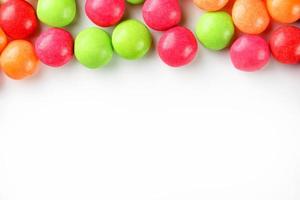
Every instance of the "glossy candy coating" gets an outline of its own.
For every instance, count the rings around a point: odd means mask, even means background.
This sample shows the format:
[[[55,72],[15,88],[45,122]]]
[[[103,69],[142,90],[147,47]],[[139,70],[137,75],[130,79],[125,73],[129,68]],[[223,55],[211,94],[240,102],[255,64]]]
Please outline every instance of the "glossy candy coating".
[[[166,30],[179,24],[181,20],[182,14],[180,6],[178,0],[146,0],[143,6],[142,11],[143,17],[146,24],[151,28],[155,30],[162,31]]]
[[[126,20],[117,25],[113,32],[112,37],[112,42],[115,52],[120,56],[127,59],[137,59],[143,57],[149,50],[151,46],[152,42],[152,38],[150,33],[148,29],[144,24],[137,20]]]
[[[8,42],[7,36],[6,35],[4,31],[0,28],[0,54],[6,46]]]
[[[37,14],[39,19],[44,23],[50,26],[55,27],[63,27],[68,25],[72,23],[76,15],[76,1],[74,0],[38,0],[37,9]]]
[[[35,33],[38,27],[38,22],[35,11],[31,4],[23,0],[11,0],[2,4],[0,8],[0,25],[6,34],[13,39],[23,39],[28,37]]]
[[[74,52],[75,50],[75,55],[78,61],[85,66],[92,69],[98,68],[106,64],[112,59],[113,53],[110,36],[103,30],[95,27],[94,27],[83,30],[79,33],[75,40],[75,45]]]
[[[261,69],[269,62],[270,58],[270,52],[268,44],[262,37],[253,35],[244,35],[239,38],[235,41],[231,47],[230,52],[231,61],[236,68],[242,71],[251,72],[253,72]]]
[[[37,55],[41,62],[42,62],[47,65],[54,67],[58,67],[63,65],[67,63],[72,59],[73,55],[73,39],[70,33],[69,32],[59,28],[51,28],[41,34],[37,39],[35,43],[35,48]]]
[[[167,65],[174,67],[178,67],[186,65],[192,61],[197,53],[198,47],[197,41],[194,35],[191,31],[186,28],[178,26],[173,28],[172,28],[164,33],[161,37],[159,41],[157,49],[160,57]]]
[[[144,0],[127,0],[128,3],[135,5],[144,3]]]
[[[270,22],[270,18],[264,2],[263,0],[236,0],[233,7],[232,12],[232,16],[234,23],[239,30],[245,33],[250,34],[259,34],[265,31],[267,28]]]
[[[93,22],[99,26],[106,27],[108,27],[114,25],[119,22],[122,18],[124,14],[125,10],[125,0],[87,0],[85,6],[85,10],[87,15]]]
[[[208,12],[201,16],[196,26],[196,34],[201,43],[207,48],[213,50],[221,50],[227,47],[230,43],[234,35],[234,26],[230,15],[225,12],[219,11],[217,12]]]
[[[34,49],[31,43],[27,41],[23,40],[15,40],[8,44],[6,48],[3,51],[0,57],[0,65],[4,73],[10,77],[11,78],[17,80],[23,79],[33,74],[37,70],[38,66],[38,60],[35,54]]]
[[[300,29],[296,27],[292,26],[282,26],[274,31],[271,36],[270,41],[270,46],[273,56],[280,62],[287,64],[296,64],[300,62]]]
[[[229,0],[194,0],[194,2],[198,7],[207,11],[216,11],[221,9],[227,4]]]
[[[300,1],[298,0],[266,0],[267,2],[267,7],[269,12],[273,19],[279,22],[284,23],[291,23],[296,22],[299,18],[300,20]]]

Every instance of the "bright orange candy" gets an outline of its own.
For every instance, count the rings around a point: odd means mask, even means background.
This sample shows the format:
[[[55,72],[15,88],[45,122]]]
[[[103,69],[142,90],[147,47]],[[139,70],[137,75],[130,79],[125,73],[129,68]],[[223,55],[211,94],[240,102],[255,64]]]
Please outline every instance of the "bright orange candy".
[[[263,0],[236,0],[233,6],[232,12],[232,16],[234,23],[238,29],[242,32],[249,34],[259,34],[265,31],[267,28],[270,22],[270,18],[264,2]]]
[[[216,11],[221,9],[227,4],[229,0],[194,0],[194,2],[199,8],[209,11]]]
[[[0,52],[2,52],[2,50],[6,47],[7,43],[8,42],[7,37],[3,30],[0,28]]]
[[[283,23],[291,23],[296,22],[299,18],[300,20],[300,0],[267,0],[267,7],[272,18],[277,21]]]
[[[23,40],[15,40],[8,44],[6,48],[3,51],[0,57],[0,65],[5,74],[6,74],[11,78],[17,80],[19,80],[31,75],[37,70],[38,66],[38,60],[35,53],[33,46],[30,42]]]

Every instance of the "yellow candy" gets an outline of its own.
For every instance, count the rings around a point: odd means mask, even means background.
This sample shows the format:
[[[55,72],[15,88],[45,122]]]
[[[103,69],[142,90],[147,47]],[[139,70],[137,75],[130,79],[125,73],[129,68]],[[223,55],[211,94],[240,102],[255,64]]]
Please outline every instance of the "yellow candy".
[[[284,23],[291,23],[296,22],[299,18],[300,20],[300,0],[267,0],[267,5],[269,12],[273,19],[279,22]]]
[[[238,29],[242,32],[249,34],[259,34],[265,31],[267,28],[270,22],[270,18],[263,0],[236,0],[233,6],[232,12],[232,16],[234,23]]]
[[[194,0],[194,2],[199,8],[209,11],[216,11],[221,9],[227,4],[229,0]]]

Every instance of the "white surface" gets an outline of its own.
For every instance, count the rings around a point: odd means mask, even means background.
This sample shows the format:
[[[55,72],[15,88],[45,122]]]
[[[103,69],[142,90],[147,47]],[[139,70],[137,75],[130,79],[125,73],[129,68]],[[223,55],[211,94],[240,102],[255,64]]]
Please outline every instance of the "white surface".
[[[1,72],[0,91],[0,200],[100,200],[200,200],[300,200],[300,70],[285,67],[272,61],[266,70],[251,74],[239,72],[231,66],[227,52],[218,53],[210,52],[200,46],[199,56],[190,66],[180,69],[169,68],[160,61],[153,50],[145,59],[137,61],[126,61],[116,56],[108,66],[100,70],[92,71],[86,69],[75,62],[61,69],[54,69],[42,66],[39,74],[30,79],[18,82],[7,79]],[[192,29],[201,12],[188,1],[184,1],[184,9],[186,20],[185,24]],[[91,25],[82,12],[76,26],[72,27],[74,35],[80,30]],[[140,18],[140,8],[131,8],[130,16]]]

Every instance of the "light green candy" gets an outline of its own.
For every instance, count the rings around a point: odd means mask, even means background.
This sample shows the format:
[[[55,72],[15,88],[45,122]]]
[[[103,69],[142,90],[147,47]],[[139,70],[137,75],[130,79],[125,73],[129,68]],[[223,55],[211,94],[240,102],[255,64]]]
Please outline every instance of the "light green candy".
[[[117,25],[113,32],[112,37],[112,42],[115,52],[122,57],[128,59],[137,59],[143,57],[149,50],[151,46],[152,42],[152,38],[150,32],[146,26],[140,22],[136,20],[127,20]]]
[[[74,19],[76,15],[76,1],[74,0],[39,0],[37,6],[37,15],[40,21],[50,26],[57,27],[63,27],[68,25],[73,22]]]
[[[225,12],[219,11],[221,12],[208,12],[201,16],[197,24],[196,29],[196,34],[201,43],[207,48],[213,50],[220,50],[226,48],[230,43],[234,35],[234,25],[231,16]]]
[[[113,53],[110,37],[106,32],[98,28],[94,27],[93,28],[89,28],[84,30],[79,33],[75,40],[75,46],[74,48],[75,56],[80,63],[89,68],[93,69],[97,68],[106,64],[112,59]]]
[[[141,4],[145,1],[143,0],[127,0],[128,3],[136,5],[139,4]]]

